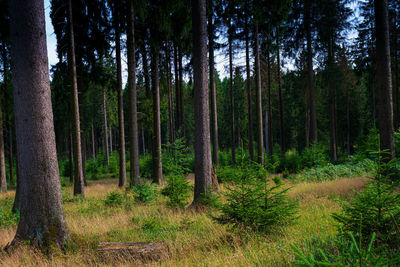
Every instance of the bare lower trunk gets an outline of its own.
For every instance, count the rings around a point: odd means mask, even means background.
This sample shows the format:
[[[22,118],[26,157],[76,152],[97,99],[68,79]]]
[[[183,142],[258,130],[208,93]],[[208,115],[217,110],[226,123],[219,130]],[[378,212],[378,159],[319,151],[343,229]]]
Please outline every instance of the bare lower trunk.
[[[254,162],[254,156],[253,135],[253,126],[252,111],[251,90],[250,64],[249,45],[249,34],[248,25],[248,20],[246,17],[245,22],[245,33],[246,65],[246,88],[247,92],[248,114],[248,134],[249,144],[248,142],[249,150],[250,160]],[[255,52],[254,52],[255,55],[259,53]]]
[[[262,110],[262,91],[261,84],[260,61],[259,41],[258,36],[258,23],[256,23],[255,28],[255,52],[254,50],[255,58],[256,83],[257,94],[256,101],[257,123],[257,133],[258,145],[258,149],[257,153],[258,159],[257,159],[259,164],[264,165],[264,146],[263,133]]]
[[[337,147],[336,124],[336,110],[335,101],[336,95],[334,86],[332,84],[332,73],[331,73],[328,86],[329,103],[330,137],[330,151],[331,161],[334,161],[333,162],[337,161]],[[329,41],[328,52],[328,67],[332,72],[333,70],[334,60],[333,43],[332,36],[331,36]]]
[[[48,66],[44,9],[44,2],[39,0],[14,0],[9,2],[10,6],[11,28],[11,57],[13,65],[14,107],[16,123],[17,154],[19,167],[19,174],[18,181],[21,200],[20,219],[14,241],[29,242],[40,247],[64,247],[67,241],[68,235],[67,227],[63,212],[54,129]]]
[[[74,130],[74,158],[75,168],[74,191],[74,195],[84,195],[83,165],[82,162],[81,137],[79,106],[78,95],[77,80],[76,69],[75,52],[74,35],[73,24],[72,7],[71,0],[68,0],[68,13],[69,35],[69,44],[68,63],[71,85],[73,101]]]
[[[234,124],[235,120],[234,111],[234,107],[233,86],[233,76],[232,49],[232,37],[230,34],[228,37],[229,57],[229,65],[230,85],[230,104],[231,134],[231,149],[232,165],[236,165],[235,144],[235,135],[234,131],[235,127]]]
[[[197,1],[193,0],[192,4],[193,46],[193,56],[194,78],[194,92],[195,126],[195,178],[194,203],[197,203],[208,194],[212,193],[212,179],[211,175],[212,165],[211,161],[210,138],[209,109],[208,92],[207,47],[206,13],[206,0],[200,0]]]
[[[170,55],[170,51],[169,47],[170,45],[168,41],[167,43],[166,54],[167,74],[168,97],[168,109],[169,121],[168,119],[169,125],[169,142],[174,144],[175,140],[175,131],[174,122],[173,101],[173,97],[171,79]]]
[[[183,64],[182,62],[183,58],[181,48],[178,50],[178,54],[179,74],[179,95],[180,111],[179,115],[180,117],[179,122],[180,120],[180,125],[179,129],[181,133],[181,136],[184,137],[186,136],[185,131],[185,124],[184,120],[185,116],[184,105],[183,84]]]
[[[153,148],[153,182],[159,184],[161,183],[162,179],[162,175],[161,142],[161,132],[160,109],[160,105],[159,72],[158,68],[159,66],[159,58],[158,51],[154,51],[154,48],[151,55],[151,65],[152,81],[153,103],[153,142],[152,140]]]
[[[2,109],[2,105],[0,102],[0,193],[3,193],[7,191],[7,187],[5,162],[4,143],[3,126]]]
[[[268,45],[267,54],[267,58],[268,78],[268,83],[267,87],[268,93],[267,91],[268,97],[268,140],[265,141],[268,142],[270,150],[270,155],[274,154],[273,153],[273,148],[272,129],[272,108],[271,89],[271,73],[270,58],[270,54],[269,47]]]
[[[106,94],[106,90],[104,87],[102,91],[103,99],[103,106],[102,104],[103,112],[103,120],[104,146],[105,152],[104,150],[106,161],[107,167],[109,164],[109,149],[108,144],[109,146],[108,139],[108,132],[107,113],[107,107]]]
[[[176,112],[176,130],[179,132],[181,126],[180,117],[181,112],[180,107],[181,109],[180,98],[180,92],[179,73],[178,54],[178,49],[176,44],[174,42],[174,66],[175,82],[175,86]]]
[[[347,129],[347,154],[350,155],[351,153],[350,132],[351,134],[350,115],[350,97],[348,93],[347,97],[346,110]]]
[[[282,93],[281,82],[281,75],[280,54],[280,35],[279,26],[277,29],[277,70],[278,76],[277,74],[278,84],[279,102],[280,122],[280,140],[281,152],[284,153],[286,152],[286,144],[285,139],[284,124],[283,103]]]
[[[94,126],[92,122],[91,132],[92,144],[92,155],[94,161],[96,158],[96,148],[95,139]]]
[[[110,124],[109,129],[109,139],[110,153],[109,151],[110,155],[111,156],[113,152],[113,140],[112,131],[112,127]]]
[[[134,12],[133,1],[128,1],[128,36],[127,40],[128,50],[128,86],[129,98],[128,102],[129,110],[129,122],[130,132],[129,130],[130,156],[131,167],[130,172],[130,186],[138,185],[140,183],[139,172],[139,148],[138,135],[137,112],[136,71],[135,47],[134,24]]]
[[[10,184],[14,185],[14,180],[13,163],[13,139],[12,124],[10,120],[9,125],[9,148],[8,152],[9,170],[9,176]]]

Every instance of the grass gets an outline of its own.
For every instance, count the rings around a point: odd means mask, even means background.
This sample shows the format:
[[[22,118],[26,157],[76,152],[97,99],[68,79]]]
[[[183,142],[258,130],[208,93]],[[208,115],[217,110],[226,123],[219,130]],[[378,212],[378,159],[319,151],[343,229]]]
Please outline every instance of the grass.
[[[210,215],[216,215],[217,211],[210,209],[198,214],[190,209],[179,209],[168,207],[166,197],[159,196],[156,201],[148,203],[139,203],[129,198],[122,204],[114,207],[105,205],[104,200],[110,192],[118,192],[124,194],[123,190],[118,189],[116,179],[92,181],[86,189],[86,199],[72,199],[72,187],[63,188],[64,208],[68,226],[74,237],[65,254],[57,254],[47,258],[28,246],[11,255],[0,255],[0,266],[77,266],[88,265],[109,266],[96,256],[96,243],[106,241],[164,241],[170,246],[171,255],[169,259],[160,263],[147,263],[151,266],[288,266],[294,257],[289,243],[293,243],[307,252],[313,239],[326,239],[335,235],[337,227],[330,215],[340,210],[340,205],[333,198],[347,196],[352,193],[352,189],[358,190],[363,187],[366,180],[362,178],[346,178],[324,182],[305,182],[295,183],[284,180],[284,184],[292,187],[289,196],[299,201],[299,218],[295,224],[282,229],[277,229],[273,235],[265,235],[249,232],[237,231],[233,232],[228,228],[215,222]],[[0,226],[0,247],[4,246],[11,241],[15,233],[16,226]],[[12,192],[0,196],[0,209],[8,209],[13,196]],[[129,264],[121,260],[112,264],[115,266],[125,266]]]

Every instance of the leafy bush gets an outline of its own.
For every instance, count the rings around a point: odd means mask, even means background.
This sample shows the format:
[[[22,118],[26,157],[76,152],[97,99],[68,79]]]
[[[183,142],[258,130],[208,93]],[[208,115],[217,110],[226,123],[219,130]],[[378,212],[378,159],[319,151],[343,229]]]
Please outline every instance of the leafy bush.
[[[315,144],[314,144],[309,147],[304,149],[301,154],[301,162],[302,168],[308,168],[320,166],[325,166],[328,162],[329,161],[327,151],[324,150],[322,146]]]
[[[0,227],[4,228],[6,227],[13,226],[17,225],[17,224],[19,220],[19,213],[13,214],[10,209],[8,212],[7,210],[0,209]]]
[[[157,197],[158,191],[156,187],[152,185],[146,183],[142,183],[134,187],[133,188],[134,198],[136,201],[143,202],[149,202],[153,200]]]
[[[242,171],[241,169],[235,168],[231,166],[226,166],[224,167],[218,167],[216,170],[217,177],[219,182],[231,182],[239,179],[242,175],[241,176]]]
[[[115,191],[111,191],[106,197],[104,201],[105,204],[109,206],[118,206],[123,204],[124,200],[124,196],[121,194]]]
[[[219,223],[232,225],[234,227],[242,226],[261,231],[269,231],[273,226],[284,225],[290,223],[297,217],[295,216],[297,204],[288,199],[286,195],[287,189],[280,189],[281,185],[270,186],[265,174],[263,178],[260,172],[256,172],[250,168],[245,168],[240,179],[237,180],[235,185],[228,187],[228,193],[226,193],[226,203],[221,206],[220,210],[222,214],[220,217],[215,218]]]
[[[327,254],[320,248],[318,248],[318,253],[314,255],[311,253],[307,255],[294,245],[292,243],[291,245],[294,251],[295,257],[294,264],[301,266],[308,266],[312,267],[321,266],[369,266],[373,267],[378,266],[387,266],[400,263],[400,256],[392,259],[387,258],[382,252],[384,247],[374,247],[375,239],[375,233],[372,234],[367,246],[363,245],[365,243],[360,235],[358,243],[353,234],[349,232],[348,238],[344,238],[343,234],[339,235],[339,238],[336,239],[336,247],[338,248],[335,254]]]
[[[379,159],[377,163],[370,166],[374,169],[374,179],[368,184],[364,190],[360,192],[349,202],[342,202],[343,210],[341,213],[337,213],[332,216],[343,225],[343,229],[357,234],[361,224],[362,231],[361,234],[364,236],[369,236],[375,231],[378,244],[388,244],[393,247],[400,247],[400,194],[396,191],[398,188],[390,183],[389,177],[394,165],[394,161],[386,162],[383,158],[382,150],[377,153]]]
[[[166,187],[162,190],[162,194],[168,197],[170,205],[174,206],[175,207],[184,207],[186,201],[192,189],[192,185],[190,185],[186,178],[182,175],[173,175],[175,176],[171,176],[167,177],[167,183]]]
[[[295,173],[299,171],[301,169],[302,165],[302,161],[301,157],[295,149],[294,149],[286,152],[282,157],[280,161],[279,171],[283,171],[287,170],[290,173]]]

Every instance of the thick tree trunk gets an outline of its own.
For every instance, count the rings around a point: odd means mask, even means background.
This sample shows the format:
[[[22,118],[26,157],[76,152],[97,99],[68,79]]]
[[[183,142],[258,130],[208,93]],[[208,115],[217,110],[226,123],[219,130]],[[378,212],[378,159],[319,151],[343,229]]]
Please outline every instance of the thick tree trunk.
[[[138,135],[137,112],[137,103],[136,80],[136,69],[135,48],[134,25],[134,12],[133,1],[128,1],[128,31],[127,35],[128,55],[128,93],[129,98],[128,102],[129,110],[129,125],[130,129],[129,133],[130,145],[130,162],[131,166],[130,173],[130,186],[138,185],[140,183],[139,172],[139,148]]]
[[[120,32],[119,18],[120,14],[120,10],[119,6],[120,2],[119,0],[116,1],[115,16],[115,30],[116,54],[117,76],[118,105],[118,116],[119,150],[119,187],[125,186],[127,182],[126,173],[126,167],[125,144],[125,133],[124,120],[123,99],[122,78],[121,55]],[[147,65],[147,61],[142,63]]]
[[[3,125],[2,110],[1,101],[0,103],[0,193],[3,193],[7,191],[6,169],[5,162],[4,144]]]
[[[212,161],[216,167],[219,163],[219,157],[218,128],[217,106],[216,87],[215,81],[214,50],[214,29],[213,18],[212,14],[208,17],[209,34],[209,63],[210,69],[209,73],[210,77],[210,93],[211,105],[210,103],[211,109],[211,130],[212,152]]]
[[[278,26],[277,31],[277,75],[278,85],[279,101],[280,121],[280,139],[281,153],[285,153],[286,151],[286,144],[285,139],[284,124],[283,103],[282,93],[281,82],[281,74],[280,53],[280,31]]]
[[[107,112],[106,90],[104,86],[102,91],[103,101],[102,105],[103,111],[103,131],[104,137],[103,135],[104,141],[104,150],[106,161],[107,167],[109,164],[109,152],[108,133]]]
[[[376,74],[376,86],[378,98],[378,123],[380,135],[380,149],[388,151],[387,159],[395,158],[394,139],[393,114],[392,87],[391,74],[389,31],[388,12],[388,0],[382,0],[380,1],[376,0],[374,2],[375,14],[376,36],[376,67],[377,65]]]
[[[262,92],[261,83],[260,60],[259,42],[258,33],[258,24],[256,21],[255,28],[255,45],[254,54],[255,58],[256,84],[257,95],[256,100],[257,124],[258,152],[257,154],[258,158],[257,160],[259,164],[264,165],[264,142],[263,137],[262,104]]]
[[[171,62],[170,55],[170,46],[169,42],[167,42],[166,49],[166,63],[167,75],[168,97],[168,101],[169,127],[169,142],[174,144],[175,140],[175,129],[174,125],[175,125],[174,119],[173,104],[173,96],[171,78],[171,69],[170,60]]]
[[[229,56],[229,62],[230,92],[230,105],[231,125],[231,150],[232,164],[236,166],[236,160],[235,147],[236,149],[235,142],[235,131],[234,133],[235,125],[234,107],[233,86],[233,76],[232,49],[232,37],[230,31],[229,32],[228,40]],[[230,27],[232,27],[230,21],[229,23]]]
[[[307,43],[307,74],[308,90],[310,117],[310,129],[309,134],[311,143],[315,143],[318,141],[317,128],[317,123],[316,102],[316,98],[313,79],[314,74],[313,69],[313,54],[312,49],[311,26],[311,17],[310,13],[311,11],[310,0],[306,0],[305,8],[304,12],[305,16],[305,24]]]
[[[63,212],[54,129],[48,66],[44,9],[44,2],[39,0],[14,0],[9,2],[10,6],[11,28],[11,56],[13,64],[14,107],[16,120],[17,152],[19,168],[19,187],[21,200],[20,219],[14,241],[25,241],[30,240],[32,244],[45,247],[53,246],[64,247],[68,237],[68,231]]]
[[[151,67],[152,81],[153,103],[153,142],[152,140],[153,148],[153,182],[159,184],[161,183],[162,179],[162,175],[161,140],[161,132],[160,109],[160,104],[159,71],[159,55],[157,50],[153,48],[151,55]]]
[[[14,213],[14,214],[20,211],[21,206],[20,201],[20,183],[18,161],[18,150],[16,147],[16,189],[15,193],[13,206],[12,209],[12,213]]]
[[[195,177],[194,204],[198,203],[202,197],[212,192],[212,181],[211,172],[212,168],[210,144],[209,102],[208,86],[207,53],[207,40],[206,17],[206,0],[192,0],[192,11],[193,39],[193,56],[194,78],[194,98],[195,120]]]
[[[248,20],[246,15],[245,22],[245,39],[246,61],[246,88],[247,92],[248,114],[248,141],[250,160],[254,162],[254,156],[253,135],[253,126],[252,111],[251,90],[251,86],[250,65],[249,44],[249,39]],[[259,54],[256,52],[254,52],[254,55]]]
[[[70,0],[68,2],[68,13],[69,35],[69,44],[68,63],[71,86],[73,101],[74,130],[74,158],[75,168],[74,191],[74,195],[84,195],[83,165],[82,162],[81,137],[79,108],[78,93],[77,83],[76,66],[75,54],[74,33],[73,27],[72,4]]]

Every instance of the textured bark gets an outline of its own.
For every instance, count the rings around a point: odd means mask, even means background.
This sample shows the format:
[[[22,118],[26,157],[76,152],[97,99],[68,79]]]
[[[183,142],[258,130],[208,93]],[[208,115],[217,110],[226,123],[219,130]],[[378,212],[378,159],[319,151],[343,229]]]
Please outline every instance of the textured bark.
[[[77,83],[76,66],[75,53],[74,32],[73,27],[72,4],[70,0],[68,2],[68,13],[69,35],[69,43],[68,64],[71,86],[73,100],[74,132],[74,160],[75,168],[74,191],[74,195],[84,195],[83,165],[82,162],[81,137],[79,108],[78,93]]]
[[[268,99],[268,140],[265,141],[269,144],[268,145],[270,150],[269,152],[271,156],[273,153],[273,148],[272,129],[272,108],[271,89],[271,73],[270,58],[270,54],[269,47],[268,45],[267,54],[267,58],[268,78],[267,87],[268,93],[267,91]]]
[[[129,127],[130,159],[131,164],[130,175],[130,186],[138,185],[140,183],[139,172],[139,148],[138,135],[137,112],[137,103],[136,80],[136,70],[135,47],[134,24],[134,13],[133,0],[128,0],[128,31],[127,35],[128,57],[128,90],[129,122]]]
[[[262,104],[262,91],[261,84],[260,61],[259,41],[258,34],[258,22],[255,25],[255,47],[254,51],[255,61],[256,86],[257,94],[256,101],[257,123],[257,135],[258,147],[257,156],[258,156],[257,160],[259,164],[264,165],[264,142],[263,137]]]
[[[69,176],[70,183],[72,183],[74,182],[73,167],[73,142],[72,133],[70,133],[69,136],[69,162],[70,174],[70,178]]]
[[[279,26],[277,29],[277,76],[278,84],[279,102],[280,122],[280,139],[281,153],[285,153],[286,151],[286,144],[285,139],[284,124],[283,103],[282,93],[281,82],[281,74],[280,53],[280,35]]]
[[[180,117],[181,112],[180,110],[181,106],[180,101],[180,91],[179,72],[178,54],[178,50],[177,45],[174,44],[174,69],[175,81],[175,85],[176,113],[176,129],[178,132],[181,126]]]
[[[103,135],[104,141],[104,150],[106,161],[107,167],[109,164],[109,150],[108,135],[108,131],[107,112],[107,107],[106,90],[104,86],[102,91],[103,101],[102,105],[103,113],[103,129],[104,137]]]
[[[14,185],[14,180],[13,161],[13,139],[12,124],[10,120],[9,124],[8,139],[8,153],[9,171],[9,176],[10,184]]]
[[[153,152],[152,158],[153,160],[153,182],[159,184],[160,184],[162,180],[162,175],[161,140],[161,131],[160,108],[160,99],[159,76],[159,55],[157,50],[153,48],[151,55],[151,68],[152,82],[153,104],[153,138],[152,142],[153,148],[152,152]]]
[[[230,32],[229,30],[228,36],[228,40],[229,58],[229,62],[230,92],[230,102],[231,132],[231,150],[232,164],[236,166],[236,160],[235,147],[236,149],[235,142],[235,134],[234,130],[235,128],[234,121],[235,123],[234,107],[233,86],[233,73],[232,52],[232,37]],[[231,20],[229,24],[231,28]]]
[[[393,114],[392,87],[391,74],[389,31],[388,10],[388,0],[374,0],[376,34],[376,67],[377,65],[376,74],[376,87],[378,99],[378,126],[380,134],[380,149],[388,151],[387,159],[395,158],[394,139]]]
[[[32,245],[45,246],[53,246],[64,247],[68,236],[67,227],[63,212],[59,176],[51,100],[47,54],[44,7],[44,2],[40,0],[14,0],[9,2],[10,6],[11,28],[11,56],[13,64],[14,108],[16,120],[17,154],[19,167],[19,188],[21,201],[20,218],[14,242],[30,240]]]
[[[139,47],[141,47],[142,61],[143,65],[143,69],[145,85],[145,89],[147,98],[149,98],[151,97],[150,84],[150,79],[149,72],[148,61],[146,45],[145,41],[144,41],[142,46]]]
[[[115,32],[116,54],[117,76],[118,105],[118,129],[119,137],[118,135],[119,145],[119,187],[125,186],[127,181],[126,174],[126,167],[125,144],[125,132],[124,121],[123,100],[122,77],[121,56],[120,33],[120,27],[119,23],[120,9],[119,7],[120,1],[118,0],[114,3],[116,3],[114,18],[115,18]]]
[[[16,149],[16,189],[15,193],[13,206],[12,209],[12,213],[14,213],[14,214],[20,211],[21,206],[20,203],[20,183],[18,161],[18,149]]]
[[[332,74],[331,74],[328,81],[328,91],[329,103],[329,107],[330,141],[330,153],[331,161],[335,162],[336,160],[337,162],[337,148],[336,125],[336,109],[335,100],[336,96],[335,89],[332,85],[331,79],[333,79]],[[332,36],[329,41],[328,48],[328,68],[333,69],[334,61],[333,43]]]
[[[311,143],[315,143],[318,141],[317,128],[317,123],[316,102],[316,98],[314,85],[313,78],[314,74],[313,69],[313,54],[312,50],[311,27],[311,18],[310,11],[311,13],[310,0],[306,0],[305,5],[305,9],[304,13],[305,15],[305,24],[307,44],[307,71],[308,93],[309,99],[310,121],[310,129],[309,134]]]
[[[182,54],[182,50],[183,49],[179,48],[178,53],[179,74],[179,96],[180,110],[179,114],[180,120],[179,118],[180,124],[178,131],[179,130],[182,137],[185,137],[185,125],[184,120],[185,116],[184,107],[183,86],[183,64],[182,62],[183,58]]]
[[[211,14],[208,19],[209,33],[209,38],[208,36],[209,44],[209,65],[210,69],[209,73],[210,77],[210,98],[211,104],[210,102],[211,110],[211,130],[212,152],[212,161],[216,167],[219,163],[219,157],[218,128],[217,106],[216,89],[215,79],[214,46],[214,30],[213,17]]]
[[[250,64],[249,45],[249,38],[248,21],[247,16],[246,14],[245,25],[245,39],[246,61],[246,88],[247,92],[248,114],[248,142],[250,158],[251,161],[254,161],[254,156],[253,135],[253,126],[252,111],[251,90]],[[258,56],[258,52],[254,52],[255,56],[257,54]],[[247,6],[247,1],[246,4]]]
[[[1,101],[0,103],[0,193],[3,193],[7,191],[6,171],[5,164],[4,142],[3,129],[2,107]]]
[[[206,0],[192,0],[192,14],[193,36],[193,53],[194,87],[194,99],[195,121],[195,178],[194,203],[198,203],[201,198],[212,192],[212,180],[211,173],[212,169],[210,143],[209,103],[208,84],[207,51],[206,7]]]
[[[173,101],[173,97],[171,79],[171,69],[170,60],[171,62],[170,55],[170,50],[169,46],[170,46],[169,42],[167,42],[166,49],[166,65],[167,73],[166,78],[167,76],[168,96],[168,107],[169,121],[168,119],[169,127],[169,142],[174,144],[175,140],[175,131],[174,122]]]

